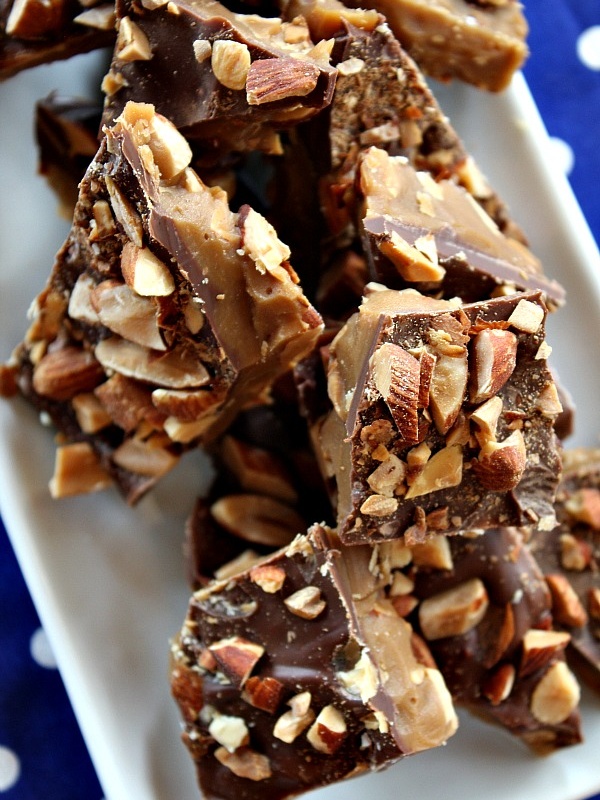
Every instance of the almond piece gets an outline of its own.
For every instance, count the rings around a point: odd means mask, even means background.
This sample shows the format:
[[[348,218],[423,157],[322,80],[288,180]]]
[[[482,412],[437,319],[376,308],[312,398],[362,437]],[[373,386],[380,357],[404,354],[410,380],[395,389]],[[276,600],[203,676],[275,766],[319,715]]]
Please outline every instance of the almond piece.
[[[239,777],[254,781],[266,780],[271,777],[272,773],[269,760],[265,755],[256,752],[247,747],[240,748],[231,754],[225,747],[219,747],[214,752],[215,758],[224,766]]]
[[[527,455],[524,440],[521,431],[516,429],[502,442],[486,441],[480,452],[479,458],[472,463],[473,472],[483,487],[491,491],[506,492],[516,487],[520,481],[526,468]]]
[[[285,688],[284,684],[272,677],[268,676],[262,679],[257,676],[251,676],[246,680],[242,694],[242,698],[251,705],[262,710],[272,714],[275,713],[280,704]]]
[[[347,725],[343,715],[334,705],[326,705],[319,713],[313,724],[309,729],[307,733],[307,739],[314,748],[319,751],[330,755],[336,752],[343,742],[347,734]]]
[[[320,589],[315,586],[306,586],[285,598],[283,602],[288,610],[293,614],[302,618],[312,620],[317,618],[326,608],[326,601],[322,599]]]
[[[290,477],[281,459],[274,453],[266,449],[248,444],[228,434],[222,441],[221,452],[224,463],[233,473],[244,490],[268,495],[289,503],[295,503],[298,498]]]
[[[396,489],[400,487],[403,483],[405,478],[407,469],[406,464],[393,454],[389,454],[367,478],[367,482],[371,489],[378,494],[387,497],[392,497]],[[375,452],[372,454],[375,459]]]
[[[441,449],[430,458],[409,488],[405,496],[408,499],[424,495],[444,489],[460,485],[462,480],[463,456],[461,446],[456,444]]]
[[[125,284],[114,280],[105,280],[93,288],[90,298],[91,303],[102,325],[127,340],[153,350],[166,351],[166,346],[159,327],[156,305],[150,299],[140,296]]]
[[[499,396],[493,396],[476,409],[470,416],[471,421],[476,425],[475,435],[479,443],[480,447],[484,447],[488,442],[495,442],[497,425],[503,410],[503,401]]]
[[[568,627],[582,627],[587,624],[588,619],[587,614],[575,591],[565,576],[558,574],[546,574],[545,578],[552,596],[552,612],[555,619],[559,624]]]
[[[209,374],[192,349],[174,349],[157,358],[156,353],[133,342],[115,336],[101,341],[97,345],[95,351],[96,358],[106,370],[112,370],[126,376],[167,388],[176,389],[190,389],[207,384],[210,380]]]
[[[155,256],[149,248],[138,248],[131,242],[127,242],[123,248],[121,255],[121,271],[126,284],[137,294],[145,297],[160,296],[169,296],[175,289],[174,279],[166,265]]]
[[[150,44],[145,34],[138,25],[131,20],[127,15],[120,19],[118,27],[118,33],[115,51],[115,57],[119,60],[125,62],[129,62],[141,60],[150,60],[152,57],[152,52]]]
[[[235,752],[239,748],[249,743],[249,733],[248,728],[244,719],[240,717],[219,714],[214,716],[208,727],[208,732],[216,742],[224,747],[231,753]]]
[[[492,705],[496,706],[500,704],[509,697],[514,685],[516,670],[512,664],[503,664],[487,677],[482,686],[482,691],[485,697],[487,697]]]
[[[234,90],[240,90],[244,89],[251,64],[251,56],[247,45],[236,41],[220,39],[213,42],[211,57],[211,66],[217,80],[225,87]]]
[[[287,743],[291,743],[312,723],[315,718],[314,711],[310,708],[311,698],[310,692],[306,691],[296,695],[289,700],[290,711],[286,712],[280,716],[275,724],[273,731],[273,735],[277,738]]]
[[[126,440],[112,453],[112,459],[119,467],[133,473],[155,478],[161,477],[175,467],[179,460],[179,456],[173,454],[162,447],[154,446],[151,440],[143,441],[131,438]]]
[[[261,495],[249,493],[245,494],[232,494],[219,499],[210,507],[211,515],[220,525],[234,535],[247,541],[276,548],[289,544],[298,533],[306,529],[306,524],[296,511],[275,499]]]
[[[569,634],[561,631],[530,629],[524,634],[522,642],[522,654],[519,669],[519,677],[525,677],[540,669],[550,662],[558,653],[564,650],[571,638]]]
[[[261,588],[265,593],[273,594],[280,590],[285,582],[286,574],[284,569],[272,564],[267,564],[254,567],[250,570],[249,575],[250,580]]]
[[[53,499],[104,490],[112,485],[112,478],[101,465],[98,457],[87,442],[77,442],[58,447],[56,451],[54,473],[49,485],[50,493]]]
[[[224,401],[224,393],[207,389],[192,390],[170,389],[159,388],[152,390],[151,399],[153,405],[160,413],[184,422],[193,422],[199,420],[212,411]],[[169,427],[165,421],[165,430]]]
[[[402,439],[409,444],[415,444],[419,441],[418,430],[418,408],[420,377],[420,363],[416,358],[397,345],[387,342],[377,349],[371,358],[370,369],[374,385],[388,407]]]
[[[402,278],[408,282],[437,282],[442,280],[445,274],[445,269],[426,255],[420,250],[406,242],[395,230],[389,236],[378,243],[378,248],[383,255],[390,260]]]
[[[91,352],[72,346],[67,346],[46,353],[35,367],[33,374],[33,388],[39,394],[58,401],[68,400],[80,393],[93,390],[105,377],[104,371]]]
[[[224,674],[231,680],[234,685],[241,688],[249,677],[254,668],[264,653],[264,647],[239,636],[234,636],[211,643],[208,647]]]
[[[430,641],[451,636],[456,636],[465,633],[478,625],[485,615],[489,604],[488,596],[484,583],[478,578],[473,578],[443,592],[437,594],[422,601],[419,608],[419,621],[422,632],[426,640]]]
[[[65,23],[65,8],[63,0],[15,0],[11,6],[7,4],[6,9],[11,8],[6,21],[6,35],[27,40],[33,40],[45,37],[59,31]]]
[[[489,328],[481,331],[471,341],[470,364],[469,397],[471,402],[480,404],[497,394],[511,376],[516,366],[517,346],[518,341],[515,334],[507,330]]]
[[[530,702],[530,709],[533,716],[540,722],[546,725],[558,725],[566,720],[576,708],[580,699],[580,687],[574,675],[564,661],[558,661],[550,666],[533,691]]]
[[[545,310],[541,305],[524,299],[521,299],[508,319],[508,323],[519,330],[529,334],[535,334],[539,329],[542,324],[545,317]]]
[[[310,62],[294,58],[280,57],[276,58],[258,59],[251,64],[248,71],[245,85],[247,102],[250,106],[273,102],[292,97],[305,97],[316,87],[320,73],[318,66]]]
[[[82,431],[89,434],[97,433],[112,422],[111,418],[94,393],[86,392],[77,395],[72,398],[72,406],[76,416],[78,424]]]
[[[588,590],[588,611],[591,618],[595,620],[600,620],[600,588],[593,587]]]
[[[449,542],[447,536],[436,535],[428,538],[425,542],[411,546],[413,564],[417,566],[427,567],[440,570],[449,570],[453,569],[453,560]]]
[[[440,434],[445,435],[453,425],[457,418],[461,409],[465,398],[468,376],[468,366],[467,351],[466,347],[460,347],[456,355],[439,354],[434,366],[430,386],[430,398],[429,407],[435,426]]]
[[[579,539],[569,533],[565,533],[560,535],[559,539],[560,543],[560,559],[561,565],[565,570],[582,572],[590,565],[593,553],[592,548],[589,542]]]

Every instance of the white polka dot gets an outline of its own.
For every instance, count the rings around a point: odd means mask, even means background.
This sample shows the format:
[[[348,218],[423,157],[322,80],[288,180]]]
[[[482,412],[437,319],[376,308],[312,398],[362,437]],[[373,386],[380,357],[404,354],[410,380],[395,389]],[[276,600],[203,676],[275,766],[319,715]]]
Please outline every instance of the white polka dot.
[[[30,644],[30,652],[32,657],[40,666],[48,668],[56,668],[57,664],[51,647],[45,632],[42,628],[38,628],[31,637]]]
[[[578,57],[585,66],[593,70],[600,70],[600,25],[595,25],[582,32],[578,38],[577,43],[577,49]]]
[[[554,163],[567,175],[569,175],[573,168],[575,158],[574,153],[570,145],[562,139],[557,137],[550,137],[550,146]]]
[[[18,757],[13,751],[6,747],[0,746],[0,792],[6,791],[12,788],[18,780],[20,775],[20,763]]]

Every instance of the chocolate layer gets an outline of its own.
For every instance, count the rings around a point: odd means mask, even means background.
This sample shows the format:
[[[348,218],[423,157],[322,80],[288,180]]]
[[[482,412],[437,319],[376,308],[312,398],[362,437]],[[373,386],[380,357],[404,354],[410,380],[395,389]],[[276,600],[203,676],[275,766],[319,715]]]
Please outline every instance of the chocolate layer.
[[[350,559],[342,557],[334,533],[315,525],[306,536],[300,536],[285,550],[247,571],[195,593],[191,598],[187,618],[172,648],[171,687],[185,720],[183,738],[196,764],[201,790],[208,798],[283,798],[393,763],[403,756],[442,744],[455,731],[456,719],[438,671],[419,662],[412,649],[410,626],[398,616],[383,594],[383,586],[369,570],[370,548],[355,548]]]

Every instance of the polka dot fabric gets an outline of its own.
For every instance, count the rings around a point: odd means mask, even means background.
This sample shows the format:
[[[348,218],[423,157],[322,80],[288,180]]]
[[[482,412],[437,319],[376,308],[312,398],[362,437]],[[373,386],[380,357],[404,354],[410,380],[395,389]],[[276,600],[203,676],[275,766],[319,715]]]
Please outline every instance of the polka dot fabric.
[[[524,68],[524,73],[547,129],[554,142],[557,165],[565,170],[597,242],[600,240],[600,3],[596,0],[554,0],[550,3],[533,0],[524,4],[530,28],[529,45],[532,53]]]
[[[0,523],[0,800],[102,800],[103,795],[57,669],[51,647],[40,624],[4,529]],[[594,235],[600,241],[600,71],[600,3],[596,0],[554,0],[550,3],[533,0],[525,5],[530,27],[529,42],[532,54],[523,70],[552,140],[555,162],[568,176]]]

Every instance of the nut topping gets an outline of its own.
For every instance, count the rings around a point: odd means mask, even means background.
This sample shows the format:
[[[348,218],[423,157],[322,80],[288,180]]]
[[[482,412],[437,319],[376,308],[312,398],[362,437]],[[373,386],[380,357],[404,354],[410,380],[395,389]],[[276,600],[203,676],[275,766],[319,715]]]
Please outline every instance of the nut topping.
[[[250,676],[246,682],[242,694],[242,698],[255,707],[272,714],[276,711],[280,704],[285,688],[281,682],[274,678],[268,676],[262,679],[257,676]]]
[[[208,648],[227,677],[238,687],[243,686],[264,652],[264,647],[239,636],[235,636],[212,643]]]
[[[94,389],[105,377],[102,367],[90,352],[71,346],[47,352],[35,367],[33,375],[33,387],[38,394],[60,401],[68,400],[80,393]]]
[[[322,599],[320,589],[314,586],[306,586],[284,599],[284,604],[291,613],[304,619],[315,619],[326,609],[326,602]]]
[[[451,445],[440,450],[431,457],[411,485],[405,496],[408,499],[428,494],[437,491],[459,485],[462,479],[463,461],[462,449],[460,445]]]
[[[247,541],[265,545],[276,548],[290,543],[297,533],[307,527],[301,517],[290,507],[272,498],[255,494],[232,494],[224,497],[212,504],[210,511],[215,520],[227,530],[237,536]]]
[[[231,754],[225,747],[219,747],[214,752],[215,758],[232,772],[239,777],[255,781],[267,780],[272,775],[269,759],[265,756],[247,747],[240,748]]]
[[[273,594],[280,590],[285,582],[286,574],[282,568],[269,564],[256,566],[252,568],[249,573],[249,577],[251,581],[259,586],[265,593]]]
[[[313,63],[293,58],[268,58],[254,61],[249,68],[246,81],[246,95],[249,105],[259,105],[280,100],[291,97],[305,97],[316,87],[320,72],[319,68]]]
[[[101,465],[98,458],[88,443],[84,442],[77,442],[59,447],[56,451],[54,473],[49,485],[51,497],[55,499],[85,493],[100,491],[110,487],[112,483],[112,478]]]
[[[470,400],[474,403],[481,403],[497,394],[512,374],[516,365],[517,347],[517,337],[510,331],[490,328],[483,330],[474,337],[471,347],[471,357],[469,391]]]
[[[482,486],[490,491],[505,492],[510,490],[517,486],[521,479],[525,470],[527,457],[523,435],[517,428],[502,442],[487,441],[482,448],[478,460],[473,462],[472,466],[474,472]]]
[[[542,723],[549,725],[557,725],[565,721],[578,705],[580,698],[580,687],[575,677],[564,661],[560,661],[553,664],[543,676],[533,691],[530,703],[530,709],[533,716]]]
[[[545,315],[544,308],[539,304],[523,299],[518,304],[511,315],[508,319],[509,324],[521,331],[531,334],[535,334],[539,329],[543,322]]]
[[[249,741],[249,732],[245,722],[242,718],[233,716],[219,714],[214,717],[209,726],[208,730],[211,736],[230,753],[234,752],[243,745],[247,745]]]
[[[418,407],[420,380],[420,365],[417,359],[395,344],[385,342],[372,356],[370,365],[374,384],[388,407],[402,438],[410,445],[419,441],[418,430]]]
[[[341,712],[332,705],[327,705],[321,710],[313,724],[307,732],[307,738],[313,747],[320,752],[331,754],[335,753],[341,745],[347,733],[347,726],[344,718]]]
[[[523,677],[533,673],[544,666],[568,645],[571,637],[566,632],[531,629],[523,636],[521,661],[519,669],[519,676]]]
[[[246,44],[229,40],[217,40],[213,42],[211,57],[211,65],[216,78],[224,86],[233,90],[240,90],[244,89],[251,63],[250,52]]]
[[[467,632],[479,624],[485,615],[489,604],[488,596],[484,583],[478,578],[474,578],[460,584],[455,587],[423,600],[419,607],[419,620],[422,632],[426,639],[430,641],[450,636],[456,636]]]
[[[305,691],[291,698],[288,702],[291,711],[286,712],[280,716],[275,724],[273,731],[273,735],[277,738],[287,743],[291,743],[312,723],[315,718],[315,712],[310,708],[311,696],[310,692]]]
[[[552,608],[554,617],[559,624],[569,627],[582,627],[587,623],[588,619],[587,614],[575,591],[565,576],[560,574],[546,574],[545,578],[550,590],[552,597]]]
[[[169,296],[175,289],[175,282],[168,268],[147,248],[136,247],[131,241],[124,245],[121,256],[121,271],[128,286],[139,295],[147,297],[158,296]]]

